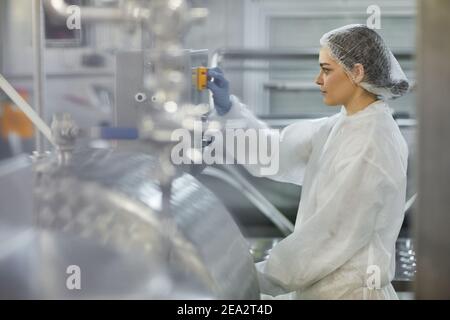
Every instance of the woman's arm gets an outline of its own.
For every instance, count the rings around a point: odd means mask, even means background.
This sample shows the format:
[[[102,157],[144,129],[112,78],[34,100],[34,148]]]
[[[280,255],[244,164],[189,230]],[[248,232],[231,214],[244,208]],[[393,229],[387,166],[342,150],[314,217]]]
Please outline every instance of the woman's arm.
[[[265,177],[282,182],[287,182],[301,185],[303,180],[305,170],[313,147],[312,140],[313,136],[319,129],[329,118],[325,118],[310,120],[301,120],[284,128],[281,132],[275,129],[271,129],[267,124],[255,117],[247,107],[238,100],[235,96],[231,96],[232,107],[225,115],[220,116],[215,112],[211,115],[210,120],[220,122],[223,131],[233,132],[237,138],[247,136],[257,137],[257,139],[251,141],[253,148],[249,148],[249,143],[246,144],[246,150],[238,149],[241,154],[246,154],[246,159],[257,159],[256,163],[242,163],[251,174],[256,176]],[[267,145],[267,150],[260,148],[262,143]],[[270,155],[270,164],[267,164],[267,156]],[[230,156],[230,150],[228,147],[225,152]],[[232,154],[233,158],[237,158],[237,154]]]

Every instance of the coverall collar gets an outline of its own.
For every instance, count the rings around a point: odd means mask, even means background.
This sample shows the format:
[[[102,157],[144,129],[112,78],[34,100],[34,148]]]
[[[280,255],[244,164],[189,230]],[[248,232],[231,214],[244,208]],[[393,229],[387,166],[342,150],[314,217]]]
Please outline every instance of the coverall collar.
[[[340,113],[347,118],[350,119],[358,118],[358,117],[376,112],[377,111],[385,110],[387,109],[387,105],[385,101],[381,100],[376,100],[376,101],[370,104],[365,108],[351,115],[347,115],[346,107],[342,106],[341,105],[341,109]]]

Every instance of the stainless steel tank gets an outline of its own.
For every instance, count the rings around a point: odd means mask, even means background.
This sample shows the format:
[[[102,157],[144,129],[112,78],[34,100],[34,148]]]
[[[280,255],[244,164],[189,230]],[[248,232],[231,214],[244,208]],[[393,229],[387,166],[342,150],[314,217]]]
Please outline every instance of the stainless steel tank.
[[[17,247],[0,264],[2,275],[10,274],[9,279],[21,279],[16,291],[12,290],[9,296],[16,297],[51,298],[133,298],[168,299],[259,299],[259,292],[254,265],[248,245],[230,215],[220,201],[191,175],[180,172],[173,182],[170,192],[169,210],[163,210],[163,193],[156,177],[160,171],[157,159],[150,155],[109,150],[88,149],[75,152],[69,165],[60,167],[52,157],[37,164],[34,185],[34,226],[30,228],[9,228],[10,244]],[[80,268],[81,289],[70,290],[67,283],[70,279],[69,267],[74,265]],[[1,296],[8,296],[5,292],[6,281],[1,287]],[[14,268],[21,262],[22,269]]]

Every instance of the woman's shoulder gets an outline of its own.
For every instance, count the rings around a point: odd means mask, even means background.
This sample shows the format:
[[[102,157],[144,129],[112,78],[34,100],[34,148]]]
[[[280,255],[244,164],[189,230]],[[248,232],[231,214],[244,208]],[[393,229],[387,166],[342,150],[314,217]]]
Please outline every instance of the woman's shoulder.
[[[406,175],[408,152],[407,144],[401,132],[399,127],[390,113],[381,113],[376,115],[371,123],[370,133],[367,137],[366,144],[367,144],[364,153],[364,159],[374,165],[379,167],[380,169],[393,178],[397,177],[393,180],[403,179]]]
[[[375,163],[385,163],[387,158],[394,154],[400,154],[402,158],[407,157],[408,150],[406,142],[403,137],[397,124],[390,113],[379,112],[366,117],[361,118],[356,121],[352,121],[344,124],[342,147],[343,150],[347,150],[346,153],[350,153],[356,155],[369,159]],[[406,159],[399,159],[405,161]]]

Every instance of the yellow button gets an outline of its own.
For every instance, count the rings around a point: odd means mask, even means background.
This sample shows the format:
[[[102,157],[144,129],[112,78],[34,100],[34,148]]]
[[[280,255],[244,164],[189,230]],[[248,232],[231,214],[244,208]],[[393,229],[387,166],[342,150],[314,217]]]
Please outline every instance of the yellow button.
[[[207,88],[207,68],[205,67],[198,67],[197,70],[196,74],[197,76],[197,90],[201,91]]]

